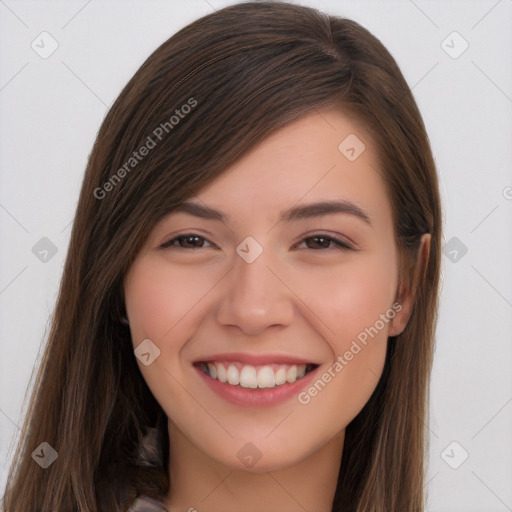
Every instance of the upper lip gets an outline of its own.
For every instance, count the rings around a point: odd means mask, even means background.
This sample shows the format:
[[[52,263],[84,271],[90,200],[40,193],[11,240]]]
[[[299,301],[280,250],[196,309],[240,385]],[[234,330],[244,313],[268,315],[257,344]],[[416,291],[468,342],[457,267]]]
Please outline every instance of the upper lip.
[[[195,363],[208,362],[212,362],[216,361],[221,362],[239,362],[255,366],[270,364],[317,364],[308,359],[290,355],[282,354],[259,354],[237,353],[222,353],[204,357],[195,361]]]

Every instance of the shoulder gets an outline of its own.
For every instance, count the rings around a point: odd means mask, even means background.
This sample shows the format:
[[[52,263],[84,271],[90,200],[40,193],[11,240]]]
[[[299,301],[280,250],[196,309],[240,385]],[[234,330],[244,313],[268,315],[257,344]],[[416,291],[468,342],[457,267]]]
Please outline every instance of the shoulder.
[[[162,503],[152,498],[146,496],[140,495],[135,498],[127,512],[169,512]]]

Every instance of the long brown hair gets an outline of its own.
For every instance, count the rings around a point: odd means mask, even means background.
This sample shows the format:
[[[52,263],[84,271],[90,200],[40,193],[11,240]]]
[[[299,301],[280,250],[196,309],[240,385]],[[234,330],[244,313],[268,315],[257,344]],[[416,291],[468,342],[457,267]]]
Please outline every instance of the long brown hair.
[[[376,37],[354,21],[327,15],[311,8],[279,2],[248,2],[223,8],[188,25],[162,44],[146,61],[127,84],[104,119],[89,159],[78,203],[56,309],[2,503],[7,512],[62,511],[125,511],[138,493],[162,499],[169,491],[167,418],[147,386],[136,363],[129,329],[121,320],[124,314],[123,279],[154,225],[179,203],[197,192],[274,131],[315,110],[334,106],[354,114],[368,131],[377,149],[393,212],[396,240],[401,257],[403,283],[409,284],[421,234],[431,233],[430,257],[423,279],[418,282],[415,304],[405,332],[389,340],[384,372],[374,393],[359,415],[348,425],[333,511],[353,512],[411,512],[424,510],[424,460],[427,442],[425,428],[439,283],[441,214],[435,165],[423,121],[411,92],[394,59]],[[30,455],[44,441],[57,451],[58,458],[44,470]],[[135,160],[132,154],[152,139],[153,147]]]

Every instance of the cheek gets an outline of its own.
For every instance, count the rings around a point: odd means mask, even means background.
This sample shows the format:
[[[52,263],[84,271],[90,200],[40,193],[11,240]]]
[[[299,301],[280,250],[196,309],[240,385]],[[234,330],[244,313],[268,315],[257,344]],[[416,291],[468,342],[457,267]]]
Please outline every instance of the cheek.
[[[345,425],[358,414],[370,397],[378,382],[384,366],[390,321],[394,315],[393,306],[397,276],[393,248],[388,252],[383,251],[378,254],[357,255],[346,265],[341,265],[335,269],[317,271],[303,282],[304,286],[302,293],[312,301],[308,304],[321,320],[324,326],[322,330],[332,352],[332,364],[318,378],[324,382],[317,382],[302,397],[303,403],[314,397],[319,410],[330,411]]]
[[[134,343],[141,339],[148,338],[162,341],[172,335],[172,331],[176,328],[180,328],[187,323],[181,321],[208,292],[211,288],[210,279],[206,272],[179,272],[169,264],[147,258],[145,261],[135,262],[126,281],[125,292],[125,300],[127,313]]]
[[[206,276],[200,273],[178,271],[170,265],[149,257],[135,261],[125,281],[125,302],[133,346],[137,347],[146,337],[158,346],[160,353],[154,363],[147,366],[138,361],[137,363],[145,381],[155,398],[169,417],[179,418],[194,414],[194,402],[189,400],[177,382],[183,382],[186,378],[179,353],[192,334],[190,322],[186,321],[200,299],[212,287],[205,282]]]
[[[393,257],[386,254],[377,255],[358,255],[345,265],[340,265],[335,268],[326,268],[303,274],[300,293],[309,307],[317,316],[323,325],[322,330],[334,351],[339,352],[362,332],[374,325],[391,307],[395,297],[397,281],[396,262]],[[383,326],[379,321],[378,326],[382,333],[382,337],[387,338],[389,321]]]

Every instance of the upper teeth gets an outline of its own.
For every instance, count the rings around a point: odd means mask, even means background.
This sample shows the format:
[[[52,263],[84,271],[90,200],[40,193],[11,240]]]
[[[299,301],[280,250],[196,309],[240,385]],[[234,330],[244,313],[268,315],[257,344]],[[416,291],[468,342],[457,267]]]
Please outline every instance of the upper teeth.
[[[306,372],[306,364],[292,365],[278,365],[278,364],[259,366],[255,366],[239,363],[210,362],[201,366],[209,376],[222,382],[240,386],[246,388],[268,388],[294,382],[304,376]]]

